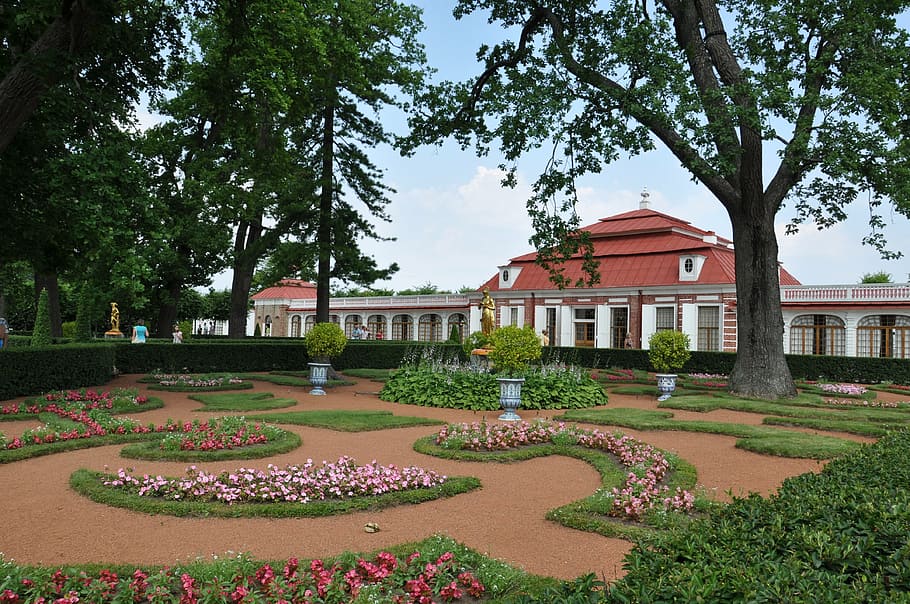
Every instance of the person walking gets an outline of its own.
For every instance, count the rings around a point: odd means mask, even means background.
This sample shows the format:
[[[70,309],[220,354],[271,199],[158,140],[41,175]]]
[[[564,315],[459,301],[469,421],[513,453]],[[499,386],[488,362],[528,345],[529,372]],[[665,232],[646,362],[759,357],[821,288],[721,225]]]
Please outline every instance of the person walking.
[[[148,336],[148,329],[144,325],[144,321],[140,318],[137,323],[133,328],[131,342],[134,343],[145,343]]]
[[[7,322],[5,318],[0,317],[0,349],[7,347],[8,331],[9,331]]]

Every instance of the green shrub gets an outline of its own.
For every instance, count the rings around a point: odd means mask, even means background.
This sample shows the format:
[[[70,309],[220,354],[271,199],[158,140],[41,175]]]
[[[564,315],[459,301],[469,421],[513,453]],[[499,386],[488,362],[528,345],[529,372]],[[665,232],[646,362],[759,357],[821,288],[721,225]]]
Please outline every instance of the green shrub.
[[[52,344],[51,328],[48,304],[48,293],[46,289],[42,289],[39,298],[34,328],[32,334],[32,346],[48,346]]]
[[[683,367],[690,358],[689,341],[688,335],[675,330],[662,330],[650,335],[648,355],[651,364],[658,373],[676,373]]]
[[[905,462],[910,453],[910,432],[903,430],[830,462],[818,475],[811,472],[786,480],[776,495],[765,499],[755,494],[738,500],[682,530],[668,532],[655,540],[637,545],[625,559],[626,576],[609,589],[610,602],[828,602],[832,603],[907,602],[910,591],[910,546],[907,539],[910,523],[910,466]]]
[[[515,326],[507,326],[495,329],[491,335],[492,347],[488,356],[496,371],[507,376],[517,377],[527,369],[529,362],[538,360],[541,356],[541,343],[533,328],[529,325],[522,328]]]
[[[347,343],[347,339],[343,331],[340,326],[334,323],[329,322],[327,323],[317,323],[308,331],[304,337],[304,343],[308,354],[310,358],[323,362],[327,361],[332,358],[336,357],[342,353]]]

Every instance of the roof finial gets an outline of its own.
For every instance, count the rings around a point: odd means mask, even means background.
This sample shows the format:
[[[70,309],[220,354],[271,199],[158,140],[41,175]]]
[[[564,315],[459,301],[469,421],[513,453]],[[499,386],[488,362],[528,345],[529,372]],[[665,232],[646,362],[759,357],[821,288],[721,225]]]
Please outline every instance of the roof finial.
[[[650,209],[650,204],[649,200],[650,194],[647,189],[647,186],[641,191],[640,209],[643,210]]]

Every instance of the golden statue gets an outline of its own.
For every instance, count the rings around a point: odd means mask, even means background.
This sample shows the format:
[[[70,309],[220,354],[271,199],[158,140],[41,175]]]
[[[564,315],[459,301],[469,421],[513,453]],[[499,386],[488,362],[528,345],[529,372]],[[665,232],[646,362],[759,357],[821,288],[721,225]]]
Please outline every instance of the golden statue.
[[[490,336],[494,330],[495,320],[495,303],[489,293],[489,288],[484,288],[483,293],[483,297],[480,303],[481,315],[481,331],[486,336]]]
[[[118,306],[116,302],[111,302],[111,314],[110,319],[111,327],[110,332],[120,332],[119,328],[120,322],[120,312]]]

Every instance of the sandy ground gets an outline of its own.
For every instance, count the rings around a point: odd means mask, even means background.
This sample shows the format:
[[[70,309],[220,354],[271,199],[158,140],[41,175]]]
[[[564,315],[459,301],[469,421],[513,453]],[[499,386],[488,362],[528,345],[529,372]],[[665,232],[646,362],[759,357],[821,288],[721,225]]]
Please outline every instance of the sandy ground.
[[[295,451],[265,459],[196,465],[211,471],[241,467],[265,468],[269,463],[281,466],[310,459],[333,461],[346,454],[363,463],[375,460],[382,465],[417,465],[449,475],[469,475],[479,477],[483,488],[452,498],[410,506],[317,519],[186,519],[142,514],[93,503],[68,489],[69,474],[80,468],[112,471],[125,466],[141,473],[181,475],[188,464],[149,462],[120,458],[120,445],[95,448],[0,465],[0,553],[21,563],[51,565],[82,563],[168,564],[232,552],[247,552],[260,559],[315,558],[351,551],[369,551],[442,533],[479,551],[535,573],[569,579],[591,572],[608,580],[621,577],[623,557],[631,547],[628,542],[566,528],[544,519],[547,511],[591,494],[599,485],[598,473],[582,461],[555,456],[512,464],[455,462],[418,454],[411,449],[414,441],[437,431],[428,427],[349,433],[303,427],[283,426],[300,434],[304,444]],[[698,484],[719,500],[752,492],[772,494],[787,477],[822,469],[822,462],[771,457],[738,450],[732,437],[682,432],[629,432],[640,439],[681,456],[698,468]],[[383,409],[397,414],[436,418],[449,422],[480,420],[482,414],[387,403],[378,399],[379,384],[361,379],[355,385],[330,389],[325,397],[310,396],[307,389],[256,382],[255,390],[298,400],[297,406],[279,411],[323,409]],[[165,408],[135,415],[142,423],[203,418],[211,414],[197,410],[202,406],[182,393],[148,391],[132,376],[121,376],[103,388],[139,386],[141,392],[164,399]],[[762,416],[726,411],[703,414],[675,412],[677,418],[756,424]],[[655,399],[611,394],[609,406],[656,409]],[[33,422],[0,422],[0,429],[10,438],[37,424]],[[376,522],[381,530],[370,535],[362,529],[367,522]],[[522,417],[529,420],[548,414],[525,412]],[[486,421],[494,421],[498,414],[487,413]]]

